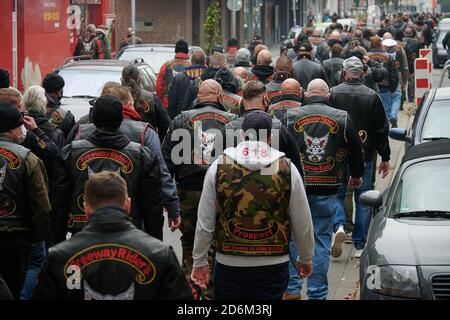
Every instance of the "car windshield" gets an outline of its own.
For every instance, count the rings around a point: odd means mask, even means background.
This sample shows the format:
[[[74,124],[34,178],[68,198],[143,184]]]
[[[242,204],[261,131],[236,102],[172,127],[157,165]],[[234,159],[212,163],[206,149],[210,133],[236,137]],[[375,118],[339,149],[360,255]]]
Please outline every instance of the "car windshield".
[[[437,41],[435,42],[439,43],[443,43],[442,42],[446,34],[446,32],[440,32],[438,35]]]
[[[121,72],[117,71],[105,70],[86,69],[82,70],[78,69],[62,69],[59,73],[63,78],[65,82],[64,92],[64,96],[69,97],[78,97],[85,96],[96,97],[100,96],[104,84],[109,81],[121,82]]]
[[[450,100],[435,100],[430,107],[426,116],[423,127],[422,132],[421,140],[432,140],[438,138],[450,138],[450,127],[448,124],[448,119],[450,119]]]
[[[149,64],[156,73],[158,73],[162,65],[166,62],[174,58],[174,52],[158,51],[150,51],[149,49],[145,50],[124,50],[122,54],[119,58],[119,60],[123,60],[130,61],[138,58],[142,58],[145,63]]]
[[[295,31],[291,30],[289,33],[287,38],[290,39],[295,39],[296,33]]]
[[[444,212],[450,212],[450,159],[440,159],[438,160],[430,160],[417,163],[410,166],[405,170],[402,176],[394,199],[392,212],[394,215],[410,213],[426,212],[428,216],[434,212],[437,214]]]

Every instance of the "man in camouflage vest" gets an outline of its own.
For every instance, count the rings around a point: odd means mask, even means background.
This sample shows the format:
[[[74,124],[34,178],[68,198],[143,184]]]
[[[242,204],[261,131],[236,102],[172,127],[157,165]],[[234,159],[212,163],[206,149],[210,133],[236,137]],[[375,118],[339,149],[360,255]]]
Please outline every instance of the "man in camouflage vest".
[[[0,273],[3,277],[14,298],[18,299],[26,276],[28,258],[32,244],[44,241],[48,235],[51,208],[48,196],[48,182],[44,166],[41,160],[28,149],[21,145],[25,137],[24,120],[19,111],[12,104],[0,103],[0,248],[2,255],[0,266]]]
[[[199,286],[205,288],[209,281],[208,251],[215,239],[216,261],[214,277],[214,300],[242,299],[259,299],[278,300],[282,298],[289,278],[289,242],[292,235],[300,255],[293,257],[297,262],[297,270],[301,277],[307,277],[311,274],[314,243],[311,216],[301,176],[296,168],[284,154],[270,147],[272,124],[271,118],[264,111],[255,111],[248,115],[243,122],[241,134],[243,141],[235,148],[226,149],[223,156],[216,160],[207,171],[199,206],[193,256],[194,262],[191,278]]]
[[[329,87],[322,79],[316,79],[311,81],[305,94],[306,104],[299,108],[294,108],[288,111],[286,122],[297,142],[303,162],[308,199],[312,214],[316,246],[313,261],[313,275],[308,281],[308,288],[307,292],[309,300],[325,300],[328,292],[328,284],[327,275],[328,271],[334,218],[338,201],[337,194],[339,186],[345,182],[345,164],[349,162],[350,174],[349,185],[357,189],[361,184],[361,177],[364,171],[364,162],[361,141],[346,111],[337,110],[327,105],[329,94]]]
[[[222,144],[221,134],[227,124],[238,117],[226,111],[223,105],[223,95],[221,85],[214,80],[209,79],[201,82],[198,93],[197,102],[191,110],[184,111],[173,119],[168,132],[162,146],[162,153],[169,169],[177,182],[178,192],[180,201],[181,225],[180,230],[182,234],[181,239],[183,250],[183,269],[189,281],[192,267],[192,251],[194,243],[195,229],[197,221],[197,210],[202,190],[203,183],[206,172],[216,155],[221,154]],[[202,296],[207,299],[212,299],[212,286],[202,292]]]

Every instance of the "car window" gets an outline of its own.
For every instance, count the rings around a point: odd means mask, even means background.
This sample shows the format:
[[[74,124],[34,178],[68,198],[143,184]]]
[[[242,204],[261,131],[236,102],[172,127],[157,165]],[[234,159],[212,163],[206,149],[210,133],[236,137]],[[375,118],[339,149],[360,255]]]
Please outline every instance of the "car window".
[[[408,167],[403,174],[398,185],[391,210],[391,214],[400,213],[431,210],[430,211],[450,211],[450,159],[440,159],[438,160],[430,160],[416,163]]]
[[[58,72],[63,78],[65,82],[64,91],[64,96],[68,97],[81,96],[91,96],[96,97],[100,96],[103,87],[106,82],[112,81],[120,83],[121,81],[121,72],[117,71],[92,69],[81,70],[77,69],[63,69]]]
[[[432,102],[424,121],[421,137],[421,140],[428,140],[432,138],[438,138],[442,137],[446,138],[450,138],[450,127],[448,123],[448,119],[450,119],[450,100],[436,100]]]
[[[174,58],[174,52],[154,51],[150,51],[150,49],[144,50],[127,50],[125,49],[122,54],[119,58],[119,60],[124,60],[129,61],[134,60],[138,58],[143,58],[144,62],[148,64],[158,73],[162,65],[168,61]]]
[[[156,92],[156,78],[153,71],[148,66],[144,66],[142,69],[148,76],[150,82],[149,83],[149,88],[148,90],[152,92]]]
[[[150,89],[151,85],[151,81],[149,76],[147,72],[146,73],[143,67],[139,67],[139,69],[141,77],[141,84],[144,90],[152,91]]]

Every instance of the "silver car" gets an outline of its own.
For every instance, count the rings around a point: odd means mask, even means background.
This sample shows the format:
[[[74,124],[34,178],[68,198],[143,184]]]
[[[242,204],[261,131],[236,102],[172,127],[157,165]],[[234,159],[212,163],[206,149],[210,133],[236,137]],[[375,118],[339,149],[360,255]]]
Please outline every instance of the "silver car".
[[[396,299],[450,299],[450,141],[442,140],[417,145],[408,150],[390,188],[383,193],[376,191],[369,191],[361,195],[360,199],[362,203],[373,208],[373,215],[369,230],[366,246],[360,260],[360,271],[361,299],[391,300]]]

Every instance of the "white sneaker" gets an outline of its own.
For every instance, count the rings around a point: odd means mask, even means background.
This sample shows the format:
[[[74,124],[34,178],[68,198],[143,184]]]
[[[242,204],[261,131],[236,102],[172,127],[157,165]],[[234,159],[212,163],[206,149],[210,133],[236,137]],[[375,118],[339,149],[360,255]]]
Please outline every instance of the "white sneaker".
[[[359,250],[356,250],[354,256],[354,257],[359,259],[360,258],[363,251],[363,249]]]
[[[335,234],[331,252],[332,257],[337,258],[341,256],[342,254],[342,245],[346,238],[346,234],[344,230],[343,226],[340,226]]]

